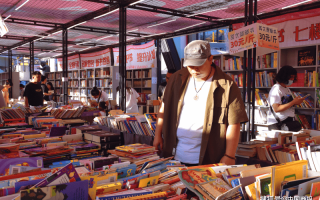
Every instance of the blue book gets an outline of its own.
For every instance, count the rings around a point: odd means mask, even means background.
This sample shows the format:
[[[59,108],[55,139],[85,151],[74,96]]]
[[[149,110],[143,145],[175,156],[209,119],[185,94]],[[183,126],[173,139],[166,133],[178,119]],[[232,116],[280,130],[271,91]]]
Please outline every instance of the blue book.
[[[271,68],[274,68],[274,53],[271,53]]]
[[[235,55],[233,59],[234,63],[235,69],[236,71],[238,69],[236,59]]]
[[[15,185],[15,193],[18,193],[21,187],[33,186],[33,185],[37,184],[44,179],[35,179],[37,180],[32,180],[24,181],[16,182]]]
[[[293,196],[298,194],[298,188],[299,190],[298,186],[294,186],[294,187],[283,189],[281,192],[281,197],[295,197]]]
[[[166,169],[166,164],[162,163],[163,164],[159,165],[156,166],[142,171],[142,174],[150,173],[160,170],[161,171],[165,169]]]
[[[239,185],[240,185],[239,178],[231,180],[231,186],[234,188]],[[244,197],[240,186],[239,190],[238,190],[241,195],[241,199],[244,200]]]
[[[129,166],[121,168],[116,169],[116,171],[118,174],[118,179],[128,177],[134,175],[136,172],[136,168],[137,168],[136,164],[130,164]]]

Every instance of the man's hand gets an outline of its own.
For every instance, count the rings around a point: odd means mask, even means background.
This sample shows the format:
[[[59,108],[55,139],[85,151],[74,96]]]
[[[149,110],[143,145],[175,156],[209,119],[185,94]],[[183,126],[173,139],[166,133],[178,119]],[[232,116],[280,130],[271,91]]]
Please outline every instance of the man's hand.
[[[162,137],[155,137],[154,139],[153,146],[154,146],[156,150],[162,150],[163,148],[163,141]],[[159,146],[160,144],[160,149],[158,148]]]
[[[223,163],[227,165],[235,165],[235,160],[227,157],[228,156],[223,156],[220,161],[219,163]]]

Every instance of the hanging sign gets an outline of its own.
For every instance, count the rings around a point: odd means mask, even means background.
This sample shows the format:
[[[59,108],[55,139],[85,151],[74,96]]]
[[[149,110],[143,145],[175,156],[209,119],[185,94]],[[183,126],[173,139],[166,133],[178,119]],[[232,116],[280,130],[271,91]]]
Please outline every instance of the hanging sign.
[[[110,67],[111,65],[111,58],[110,49],[107,49],[102,51],[91,53],[86,54],[82,54],[80,55],[81,59],[81,68],[83,69],[101,67]]]
[[[155,67],[156,63],[156,54],[154,40],[152,41],[142,45],[130,45],[126,47],[126,69],[136,69],[151,68]],[[115,66],[119,66],[119,48],[114,48],[113,50]]]
[[[257,47],[257,55],[260,55],[269,53],[279,49],[278,33],[277,28],[266,25],[265,24],[255,23],[228,33],[229,45],[229,50],[230,54],[236,54],[252,48]]]
[[[79,55],[74,55],[72,56],[68,56],[68,70],[76,70],[80,69],[80,62]],[[59,58],[57,59],[58,71],[63,71],[63,65],[62,58]]]
[[[277,28],[278,32],[277,34],[280,48],[284,48],[300,46],[305,46],[314,45],[315,43],[319,43],[320,39],[320,22],[319,24],[320,16],[320,8],[299,12],[291,13],[275,17],[264,19],[260,21],[265,24],[270,25]],[[243,22],[238,24],[233,24],[233,30],[239,29],[243,27]]]

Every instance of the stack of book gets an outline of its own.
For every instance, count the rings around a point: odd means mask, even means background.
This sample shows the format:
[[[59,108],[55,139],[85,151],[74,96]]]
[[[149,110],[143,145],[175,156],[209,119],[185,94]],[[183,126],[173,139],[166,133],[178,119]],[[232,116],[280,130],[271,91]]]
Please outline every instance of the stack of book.
[[[293,87],[319,87],[319,76],[317,71],[311,71],[305,70],[305,73],[297,73],[297,81],[296,81],[290,86]]]
[[[123,131],[134,134],[150,136],[154,136],[154,132],[156,128],[157,114],[155,113],[149,113],[151,114],[139,115],[119,115],[112,117],[107,117],[103,116],[94,118],[94,121],[101,125],[107,126],[111,128],[117,129]]]
[[[2,109],[4,110],[0,110],[0,114],[2,118],[2,119],[6,120],[6,119],[10,120],[8,119],[22,119],[20,118],[24,119],[25,118],[25,114],[22,109]]]
[[[270,105],[268,103],[268,95],[270,95],[266,92],[263,92],[258,89],[256,89],[255,92],[255,98],[256,102],[255,100],[256,105],[262,106],[266,106]]]
[[[117,146],[121,146],[122,142],[121,137],[121,135],[116,133],[112,133],[107,131],[98,130],[96,131],[88,131],[84,133],[83,134],[83,135],[85,142],[94,144],[100,147],[102,151],[106,152],[108,150],[113,149]]]
[[[312,95],[308,96],[307,96],[303,102],[299,105],[297,105],[297,107],[306,108],[314,108],[314,99],[310,96]],[[291,91],[293,99],[294,98],[299,97],[303,97],[309,94],[306,93],[303,93],[299,92]]]
[[[274,53],[262,55],[263,56],[258,56],[257,59],[256,67],[257,69],[272,68],[277,68],[277,60],[278,62],[277,57],[278,57],[277,52],[274,52]]]
[[[72,118],[79,118],[85,110],[85,107],[81,106],[80,107],[72,109],[70,109],[56,108],[52,109],[51,114],[53,116],[57,119]]]

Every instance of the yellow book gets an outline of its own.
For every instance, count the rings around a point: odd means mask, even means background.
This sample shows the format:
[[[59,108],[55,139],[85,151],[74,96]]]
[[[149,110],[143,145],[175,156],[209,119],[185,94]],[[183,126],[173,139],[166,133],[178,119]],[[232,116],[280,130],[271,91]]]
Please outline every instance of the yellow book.
[[[22,136],[25,138],[23,139],[28,139],[41,138],[45,138],[46,136],[46,134],[44,133],[40,133],[42,134],[38,134],[26,135]]]
[[[257,101],[257,105],[263,105],[258,92],[259,92],[259,89],[256,89],[255,92],[256,97]]]
[[[163,197],[163,200],[167,199],[167,192],[157,192],[159,193],[147,194],[145,195],[132,197],[120,199],[123,200],[139,200],[154,199],[160,199],[162,200]]]
[[[300,179],[305,178],[307,178],[308,162],[307,160],[298,160],[300,161],[295,161],[275,166],[272,166],[271,179],[271,196],[278,196],[280,191],[281,183],[284,181],[288,181]]]
[[[274,63],[273,64],[273,68],[277,68],[277,52],[272,53],[274,54],[273,59],[274,57],[273,61]]]
[[[235,70],[234,59],[232,59],[232,64],[233,70]]]
[[[256,192],[255,183],[253,183],[247,186],[245,186],[245,190],[248,196],[249,200],[254,200],[258,199],[256,197]]]
[[[248,170],[244,170],[240,172],[240,174],[242,178],[246,177],[259,175],[264,174],[271,173],[271,167],[262,167],[264,168],[259,168]]]
[[[111,183],[100,186],[97,186],[96,189],[96,194],[98,195],[110,192],[121,190],[122,186],[122,182],[114,182],[116,183]]]
[[[139,182],[139,186],[137,187],[142,188],[152,186],[156,184],[158,184],[159,179],[159,175],[157,176],[151,177],[143,179],[142,178]]]
[[[226,170],[229,176],[230,175],[235,175],[240,174],[241,171],[245,170],[256,169],[256,166],[254,165],[250,165],[248,166],[238,167],[230,168],[226,169]]]
[[[313,71],[313,79],[312,84],[314,88],[316,85],[316,71]]]

